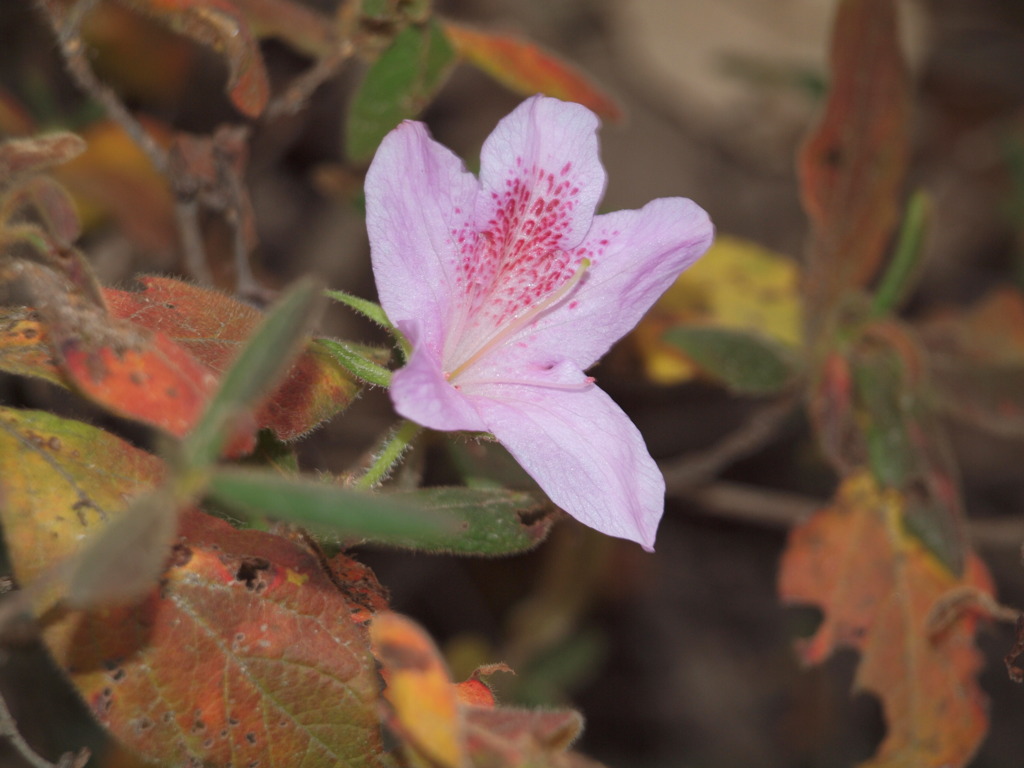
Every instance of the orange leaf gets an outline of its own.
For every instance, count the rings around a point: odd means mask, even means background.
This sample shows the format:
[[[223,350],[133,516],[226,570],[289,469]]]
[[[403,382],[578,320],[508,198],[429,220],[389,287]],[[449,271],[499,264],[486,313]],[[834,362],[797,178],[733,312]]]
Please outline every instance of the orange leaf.
[[[1012,288],[1001,288],[982,299],[977,305],[962,313],[948,313],[924,324],[922,335],[929,352],[929,387],[939,406],[956,417],[994,433],[1018,438],[1024,434],[1024,293]]]
[[[217,384],[217,379],[210,370],[165,335],[110,316],[90,273],[80,254],[72,249],[62,255],[65,272],[73,277],[79,285],[71,285],[66,277],[34,264],[23,265],[22,271],[37,301],[50,348],[65,381],[69,381],[83,394],[113,413],[158,427],[181,437],[197,422]]]
[[[124,318],[139,326],[167,334],[216,374],[223,372],[234,359],[240,348],[262,318],[259,311],[220,292],[202,288],[174,279],[158,277],[141,277],[142,290],[134,293],[107,288],[104,292],[113,316]],[[257,425],[271,429],[282,441],[295,439],[346,407],[358,393],[358,385],[335,363],[329,353],[314,340],[298,358],[285,378],[256,414]]]
[[[899,198],[907,165],[909,125],[909,80],[900,51],[894,0],[842,0],[834,27],[831,58],[832,83],[823,119],[800,151],[799,166],[803,204],[813,224],[808,262],[808,291],[811,307],[832,309],[844,291],[864,286],[876,272],[899,214]]]
[[[162,584],[133,607],[52,613],[43,633],[44,641],[98,720],[126,745],[150,761],[165,764],[253,765],[275,768],[294,766],[378,766],[381,752],[376,706],[379,684],[365,629],[354,618],[362,609],[348,600],[317,554],[263,531],[240,531],[195,509],[185,512]],[[125,511],[127,499],[153,487],[161,475],[161,461],[96,428],[43,413],[0,410],[0,517],[17,579],[25,585],[80,549],[85,538]]]
[[[458,52],[476,66],[512,90],[524,95],[539,93],[582,104],[608,120],[621,120],[622,111],[618,104],[576,69],[535,44],[512,37],[477,30],[445,20],[443,26],[445,34]]]
[[[23,307],[5,307],[0,310],[0,370],[17,375],[38,377],[55,384],[64,386],[64,382],[52,358],[52,354],[43,329],[36,314],[30,309]]]
[[[434,643],[425,632],[409,619],[394,613],[380,613],[369,624],[373,653],[381,664],[386,684],[384,695],[394,712],[394,718],[390,724],[416,752],[427,757],[429,764],[453,768],[466,765],[461,740],[461,714],[458,700],[447,670]]]
[[[101,3],[83,19],[82,35],[90,50],[90,57],[98,76],[116,90],[124,99],[151,112],[173,113],[192,85],[191,73],[197,65],[195,46],[188,40],[176,34],[151,16],[145,16],[113,3]]]
[[[234,0],[247,19],[253,35],[259,37],[277,37],[287,42],[295,49],[315,58],[325,57],[333,52],[338,44],[334,22],[309,6],[287,0]]]
[[[143,249],[169,251],[177,246],[177,227],[174,217],[174,202],[167,180],[155,169],[147,156],[119,125],[110,121],[101,121],[91,125],[82,133],[89,145],[82,155],[57,169],[54,174],[75,197],[87,226],[104,217],[112,217],[123,232]],[[172,134],[165,125],[147,118],[144,123],[148,133],[163,145],[169,143]]]
[[[133,348],[120,349],[110,346],[93,347],[70,338],[61,344],[62,368],[82,393],[116,413],[157,426],[177,436],[183,436],[195,425],[216,385],[216,379],[209,370],[166,336],[158,332],[141,341]]]
[[[81,326],[70,331],[68,322],[59,322],[59,329],[40,321],[36,312],[24,307],[0,310],[0,370],[19,375],[35,376],[62,386],[72,386],[88,398],[115,414],[155,426],[177,436],[183,436],[195,425],[217,384],[215,373],[164,334],[136,327],[130,323],[103,316],[97,311],[85,315]],[[243,451],[251,440],[244,446],[240,443],[233,447]]]
[[[984,698],[975,678],[983,659],[973,644],[977,618],[965,612],[939,629],[931,622],[933,610],[950,591],[966,585],[990,594],[993,586],[981,561],[970,555],[962,580],[955,577],[904,528],[905,498],[897,491],[881,491],[865,471],[844,481],[832,506],[822,510],[792,531],[781,565],[778,590],[785,603],[819,605],[825,616],[816,634],[797,648],[805,663],[819,664],[840,647],[853,648],[862,654],[854,685],[880,697],[889,730],[875,757],[866,766],[965,766],[988,730]]]
[[[497,672],[515,673],[508,665],[503,663],[496,663],[482,666],[476,669],[468,679],[455,685],[456,694],[460,703],[465,706],[491,708],[496,707],[496,701],[493,690],[481,679]]]
[[[221,53],[227,61],[229,69],[228,92],[235,107],[248,117],[257,117],[262,113],[269,99],[270,88],[261,53],[244,16],[230,0],[118,0],[123,4],[153,17],[173,30]]]
[[[56,334],[28,308],[0,308],[0,370],[19,375],[36,376],[64,386],[70,381],[86,395],[115,413],[163,428],[179,436],[191,429],[219,378],[261,319],[261,312],[222,293],[167,278],[142,277],[143,291],[129,292],[105,288],[103,292],[113,317],[97,317],[98,310],[90,308],[90,323],[59,322]],[[358,392],[358,385],[334,360],[330,353],[314,338],[296,360],[283,381],[256,412],[254,428],[269,428],[281,440],[296,439],[348,406]],[[61,354],[60,370],[52,359],[52,343]],[[87,343],[96,333],[108,341],[98,344]],[[234,454],[246,447],[236,443]]]

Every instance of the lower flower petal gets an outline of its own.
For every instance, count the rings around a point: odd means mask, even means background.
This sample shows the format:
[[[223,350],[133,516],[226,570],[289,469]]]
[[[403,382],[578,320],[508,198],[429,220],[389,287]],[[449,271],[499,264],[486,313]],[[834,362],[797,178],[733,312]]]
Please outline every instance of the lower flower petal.
[[[412,344],[414,350],[408,364],[393,374],[389,392],[396,411],[402,416],[428,428],[443,431],[489,431],[467,397],[448,382],[442,370],[440,353],[429,345],[421,342],[421,327],[417,321],[399,323],[399,328]]]
[[[665,482],[635,425],[604,391],[595,386],[569,391],[527,386],[497,385],[492,397],[471,398],[489,430],[558,506],[583,523],[606,534],[635,541],[652,552],[656,530],[664,509]]]

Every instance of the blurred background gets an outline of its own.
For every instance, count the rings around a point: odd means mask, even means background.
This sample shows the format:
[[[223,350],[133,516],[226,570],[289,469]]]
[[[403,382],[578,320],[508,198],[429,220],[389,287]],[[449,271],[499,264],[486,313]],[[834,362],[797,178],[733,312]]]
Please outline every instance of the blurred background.
[[[646,380],[639,349],[627,339],[594,373],[635,420],[656,457],[670,470],[668,506],[653,556],[564,520],[544,547],[526,556],[491,561],[370,551],[359,552],[391,591],[393,606],[425,624],[446,653],[457,679],[482,663],[505,660],[520,674],[497,680],[504,702],[578,706],[588,721],[579,749],[612,767],[654,768],[847,766],[871,756],[885,729],[879,707],[869,695],[849,695],[856,656],[843,653],[818,669],[800,669],[790,645],[815,627],[815,612],[783,609],[775,593],[776,568],[789,526],[831,497],[836,482],[797,410],[699,484],[686,479],[721,442],[764,412],[757,398],[738,399],[704,382],[662,385]],[[826,52],[835,2],[823,0],[437,0],[436,11],[453,20],[529,38],[577,65],[620,102],[625,119],[601,129],[602,154],[610,177],[603,210],[638,207],[659,196],[688,196],[708,210],[720,233],[744,238],[799,264],[807,233],[794,170],[794,153],[816,115],[827,87]],[[1017,0],[906,0],[899,5],[916,92],[910,186],[927,188],[935,203],[924,274],[906,312],[916,319],[975,301],[998,284],[1024,285],[1024,5]],[[255,126],[247,173],[260,238],[251,267],[269,291],[306,272],[318,273],[333,287],[373,296],[360,192],[362,169],[345,163],[341,152],[345,106],[360,73],[356,63],[318,90],[307,110]],[[128,285],[137,272],[185,272],[164,202],[129,147],[94,128],[102,113],[68,81],[50,32],[28,1],[0,3],[0,133],[67,126],[108,147],[126,168],[90,190],[89,167],[70,171],[64,182],[97,209],[84,211],[89,226],[82,244],[106,284]],[[104,6],[87,28],[93,66],[133,108],[160,124],[199,133],[241,119],[223,95],[225,69],[219,57],[134,14]],[[1024,606],[1020,543],[1024,540],[1024,446],[951,421],[975,544],[994,573],[1002,603]],[[67,686],[28,646],[4,650],[0,684],[28,740],[54,752],[100,742]],[[472,68],[460,65],[423,117],[436,137],[474,165],[490,129],[522,99]],[[1024,760],[1024,688],[1009,682],[1002,660],[1012,644],[1011,628],[993,625],[979,635],[989,661],[982,679],[991,704],[992,729],[973,766],[1017,766]],[[370,447],[394,419],[385,395],[370,391],[349,411],[298,445],[303,468],[342,471]],[[452,461],[503,465],[500,451],[438,441],[425,451],[441,480]],[[228,291],[234,287],[228,235],[212,220],[205,230],[215,280]],[[0,400],[41,408],[52,404],[55,391],[27,382],[0,378]],[[262,44],[273,84],[302,72],[307,60],[281,43]],[[373,329],[336,306],[325,321],[325,332],[364,341],[382,341]],[[528,482],[511,467],[504,469],[513,485]]]

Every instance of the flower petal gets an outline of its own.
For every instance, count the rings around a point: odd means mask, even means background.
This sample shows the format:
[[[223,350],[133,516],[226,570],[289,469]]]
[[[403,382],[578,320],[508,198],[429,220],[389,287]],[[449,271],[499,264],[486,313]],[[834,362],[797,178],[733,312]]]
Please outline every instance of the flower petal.
[[[527,100],[499,122],[482,147],[480,181],[484,191],[478,200],[475,219],[479,230],[490,232],[497,244],[512,248],[519,238],[534,245],[543,243],[547,252],[557,247],[567,250],[580,244],[588,231],[606,184],[606,174],[599,160],[597,133],[599,122],[594,114],[580,105],[536,95]]]
[[[638,542],[646,549],[652,550],[658,523],[663,513],[665,487],[663,477],[648,452],[641,435],[623,411],[598,387],[590,386],[584,390],[559,390],[525,386],[506,386],[495,392],[500,398],[472,398],[488,428],[558,506],[583,523],[604,533]]]
[[[421,340],[421,325],[418,320],[399,323],[399,328],[413,345],[413,352],[407,364],[393,374],[389,392],[396,411],[402,416],[428,428],[444,431],[488,431],[487,427],[465,395],[448,381],[442,369],[440,352],[435,347]]]
[[[447,149],[433,140],[422,123],[405,121],[384,139],[368,171],[365,186],[368,230],[374,274],[381,304],[393,324],[415,318],[425,323],[422,330],[425,339],[438,344],[443,334],[443,324],[454,296],[453,276],[460,249],[458,241],[459,233],[467,237],[480,184],[464,167],[461,160]]]
[[[679,198],[656,199],[640,210],[621,211],[596,217],[591,231],[578,251],[591,260],[592,264],[575,292],[547,313],[516,339],[516,343],[525,343],[542,355],[558,354],[573,360],[583,370],[589,368],[619,339],[634,327],[646,312],[683,271],[700,257],[712,243],[714,229],[706,212],[690,200]]]

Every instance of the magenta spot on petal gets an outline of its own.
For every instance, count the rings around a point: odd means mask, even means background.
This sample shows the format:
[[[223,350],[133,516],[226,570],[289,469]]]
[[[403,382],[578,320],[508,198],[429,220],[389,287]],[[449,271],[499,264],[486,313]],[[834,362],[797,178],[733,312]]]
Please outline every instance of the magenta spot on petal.
[[[467,298],[460,305],[462,331],[446,350],[447,363],[454,371],[512,323],[542,305],[574,275],[586,253],[578,249],[571,253],[561,247],[565,234],[571,230],[574,201],[568,199],[570,185],[547,170],[536,166],[524,168],[522,158],[516,158],[516,169],[505,179],[500,191],[491,191],[492,212],[481,232],[466,228],[451,233],[460,245],[455,279]],[[567,162],[558,175],[565,176],[572,168]]]
[[[579,301],[573,300],[568,305],[568,309],[572,310],[576,309],[579,305]]]

